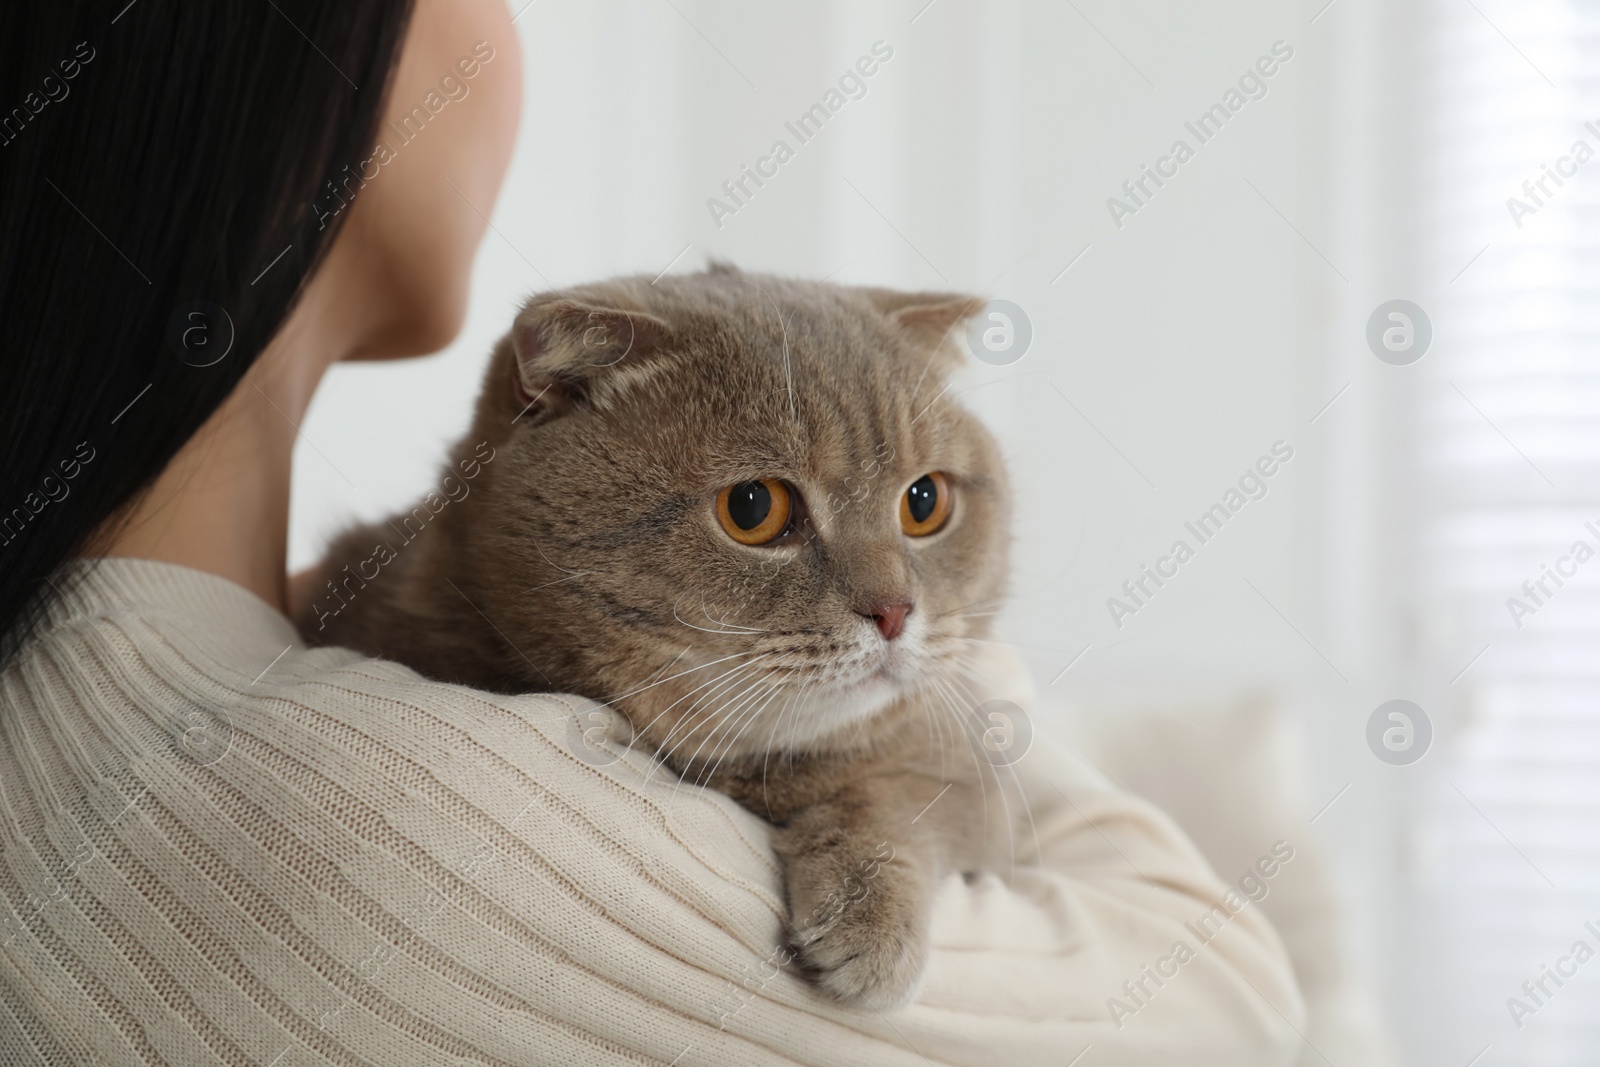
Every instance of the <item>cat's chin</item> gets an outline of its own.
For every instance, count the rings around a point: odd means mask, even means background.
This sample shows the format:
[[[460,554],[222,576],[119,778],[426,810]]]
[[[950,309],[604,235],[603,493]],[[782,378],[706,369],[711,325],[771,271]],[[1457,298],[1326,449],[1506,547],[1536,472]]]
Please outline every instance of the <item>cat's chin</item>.
[[[775,717],[771,731],[757,746],[764,744],[772,749],[806,750],[835,735],[847,733],[887,708],[906,693],[907,685],[890,671],[880,670],[860,679],[835,685],[808,689],[799,700],[785,708],[783,714]]]

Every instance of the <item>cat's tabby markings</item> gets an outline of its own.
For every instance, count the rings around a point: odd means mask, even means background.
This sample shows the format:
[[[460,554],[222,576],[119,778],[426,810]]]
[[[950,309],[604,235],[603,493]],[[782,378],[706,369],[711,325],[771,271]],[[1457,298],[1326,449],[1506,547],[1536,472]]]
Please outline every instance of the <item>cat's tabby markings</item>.
[[[835,997],[881,1008],[912,995],[925,958],[930,897],[944,875],[991,868],[1009,843],[995,766],[972,753],[972,662],[1004,587],[1009,533],[1006,483],[996,442],[944,389],[962,354],[950,340],[980,299],[798,282],[716,266],[699,275],[611,281],[534,297],[495,350],[473,424],[451,464],[486,440],[497,455],[466,500],[448,510],[319,632],[308,601],[298,616],[308,638],[398,660],[433,678],[506,692],[569,691],[613,704],[631,722],[636,736],[686,779],[723,791],[775,824],[775,848],[785,866],[793,951],[804,968]],[[320,568],[326,579],[350,582],[345,563],[369,557],[390,533],[380,523],[343,534]],[[861,893],[844,893],[868,861],[876,873]]]

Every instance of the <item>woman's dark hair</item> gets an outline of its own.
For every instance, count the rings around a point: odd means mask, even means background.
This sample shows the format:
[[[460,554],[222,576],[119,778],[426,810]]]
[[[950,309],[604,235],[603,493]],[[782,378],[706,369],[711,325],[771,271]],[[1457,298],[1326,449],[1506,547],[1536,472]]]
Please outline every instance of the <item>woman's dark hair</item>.
[[[305,281],[326,252],[337,227],[312,205],[370,151],[411,11],[411,0],[106,0],[51,0],[0,4],[0,581],[0,659],[10,656],[35,624],[59,570],[101,526],[146,487],[230,392],[285,319]]]

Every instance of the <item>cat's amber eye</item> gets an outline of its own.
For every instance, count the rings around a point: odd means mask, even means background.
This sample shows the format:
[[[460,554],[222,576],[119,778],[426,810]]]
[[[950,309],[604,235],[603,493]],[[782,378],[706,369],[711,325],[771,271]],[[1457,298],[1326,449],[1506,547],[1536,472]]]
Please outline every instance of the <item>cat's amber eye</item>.
[[[914,481],[901,498],[899,512],[902,529],[907,535],[915,537],[926,536],[936,532],[945,525],[951,512],[953,497],[948,478],[941,472],[931,472]]]
[[[747,545],[764,545],[778,538],[788,526],[792,508],[790,491],[782,482],[775,479],[762,479],[735,484],[722,490],[717,499],[717,517],[724,531],[737,542]]]

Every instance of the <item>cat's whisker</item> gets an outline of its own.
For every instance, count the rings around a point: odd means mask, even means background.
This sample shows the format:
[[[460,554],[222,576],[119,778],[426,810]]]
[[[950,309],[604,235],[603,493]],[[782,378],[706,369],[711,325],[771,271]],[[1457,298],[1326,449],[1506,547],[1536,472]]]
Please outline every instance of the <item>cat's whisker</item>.
[[[930,358],[924,363],[922,371],[910,392],[910,396],[916,396],[920,391],[923,383],[926,379],[929,372],[937,365],[938,360]]]
[[[944,777],[949,747],[947,743],[944,720],[941,715],[934,714],[921,716],[925,731],[929,737],[929,744],[938,751],[940,759],[940,774]]]
[[[1036,855],[1042,852],[1042,845],[1039,840],[1035,817],[1025,788],[1015,765],[1011,763],[1000,765],[1010,776],[1016,788],[1017,794],[1033,841]],[[957,658],[952,658],[945,661],[941,668],[959,670],[976,684],[983,685],[985,680],[968,664]],[[1015,840],[1011,841],[1013,872],[1015,865]],[[997,789],[1002,787],[997,780]]]
[[[657,747],[665,761],[682,745],[691,739],[698,726],[714,717],[753,685],[761,681],[766,675],[755,673],[723,683],[720,692],[715,689],[709,690],[691,704],[689,708],[669,730]],[[754,665],[754,660],[731,671],[725,678],[748,670]],[[685,732],[677,744],[668,746],[671,740],[681,729]],[[709,701],[722,700],[717,708],[710,708]],[[739,686],[745,687],[732,696],[727,695]],[[703,719],[697,724],[696,717],[702,715]]]
[[[932,701],[933,710],[940,713],[938,718],[941,740],[945,737],[944,731],[944,716],[948,715],[955,729],[955,743],[950,746],[951,751],[966,751],[969,755],[973,755],[970,744],[970,725],[962,719],[958,702],[952,698],[946,689],[942,677],[936,672],[929,675],[927,686],[922,691],[923,698]]]
[[[693,688],[682,694],[678,698],[661,710],[646,723],[636,727],[627,747],[631,749],[635,741],[648,739],[650,730],[665,716],[686,700],[694,699],[690,706],[690,713],[699,702],[712,696],[711,691],[696,697],[703,688],[708,690],[729,679],[749,667],[750,663],[740,664]],[[661,744],[653,744],[658,760],[660,756]],[[668,740],[681,723],[681,721],[667,733]]]
[[[728,733],[745,718],[747,711],[756,705],[775,685],[769,677],[763,676],[755,679],[738,694],[725,702],[722,709],[704,723],[704,736],[695,751],[684,765],[687,770],[701,766],[701,754],[708,744],[712,746],[710,758],[719,752]],[[704,785],[710,778],[703,770],[694,770],[694,782],[698,785]]]
[[[710,661],[666,678],[662,678],[636,689],[601,702],[601,706],[610,706],[621,700],[640,694],[658,685],[666,683],[718,664],[744,656],[761,654],[766,655],[771,653],[758,653],[754,650],[736,653]],[[670,668],[671,664],[682,657],[689,649],[686,647],[683,653],[679,653],[663,670]]]
[[[707,727],[705,734],[695,751],[683,765],[686,773],[694,768],[704,747],[714,739],[721,724],[730,720],[736,722],[743,717],[744,710],[753,699],[759,696],[752,696],[761,685],[770,684],[765,677],[757,677],[748,681],[744,687],[709,714],[703,725]],[[673,790],[674,801],[685,780],[681,775]],[[674,748],[674,752],[692,738],[692,730]],[[695,785],[703,784],[700,773],[695,772]]]
[[[968,750],[974,760],[985,822],[989,823],[989,810],[988,784],[992,778],[1006,829],[1006,843],[1012,876],[1015,876],[1016,860],[1015,822],[1000,773],[1002,769],[1012,774],[1037,850],[1038,846],[1037,829],[1024,790],[1014,768],[1008,765],[993,765],[979,759],[968,734]],[[935,693],[937,706],[960,721],[962,716],[960,695],[955,692],[951,679],[935,678],[938,688]]]
[[[730,627],[735,630],[753,633],[765,633],[770,631],[763,628],[751,628],[726,620],[714,618],[709,613],[709,609],[705,602],[703,594],[701,598],[702,613],[709,621],[719,626]]]
[[[529,535],[528,539],[533,545],[545,562],[555,569],[564,573],[570,576],[579,576],[579,573],[555,563],[554,563],[544,551],[536,538]]]
[[[709,770],[698,780],[698,784],[704,785],[712,782],[724,759],[733,754],[745,732],[760,719],[775,698],[782,693],[782,684],[769,682],[765,691],[758,697],[760,701],[744,719],[744,724],[722,750],[720,754],[714,749],[713,754],[716,758]]]
[[[569,581],[575,578],[587,576],[590,572],[577,572],[566,575],[565,577],[522,590],[523,595]]]
[[[673,616],[676,621],[685,626],[702,632],[716,634],[733,634],[740,635],[761,633],[768,632],[758,628],[741,627],[736,624],[729,624],[734,628],[710,629],[696,625],[682,618],[678,610],[678,606],[683,598],[681,595],[674,604],[673,611]],[[716,622],[707,614],[708,621]]]
[[[795,690],[787,685],[774,688],[768,696],[760,712],[759,718],[766,721],[763,731],[764,740],[762,746],[763,763],[762,776],[764,796],[767,768],[767,762],[770,758],[772,747],[771,740],[783,719],[794,705]],[[776,702],[775,715],[771,709]]]
[[[937,713],[928,717],[939,733],[939,764],[943,769],[946,758],[960,758],[960,753],[971,755],[970,733],[958,710],[958,701],[947,695],[941,687],[941,657],[933,661],[931,673],[928,677],[928,686],[922,694],[936,702],[934,709]],[[946,734],[946,719],[955,731],[954,738]]]
[[[988,807],[987,791],[984,781],[984,762],[971,744],[971,723],[963,715],[959,697],[952,689],[948,680],[938,672],[928,676],[932,686],[927,692],[932,697],[935,710],[944,712],[950,715],[957,729],[957,737],[964,740],[968,754],[972,760],[980,788],[980,798],[983,802],[986,822]]]
[[[693,645],[686,645],[682,650],[669,660],[651,676],[651,681],[646,685],[654,684],[656,680],[659,680],[663,674],[686,655],[691,649]]]
[[[719,689],[725,691],[746,680],[737,677],[752,670],[757,660],[751,659],[684,693],[655,716],[640,732],[647,731],[664,716],[686,700],[693,698],[688,707],[668,731],[657,746],[658,751],[663,750],[675,733],[686,726],[692,727],[693,719],[699,708],[708,701],[716,699],[722,695]]]
[[[763,760],[762,773],[762,791],[763,803],[770,812],[771,807],[767,792],[767,775],[775,739],[780,738],[784,718],[810,688],[811,683],[808,679],[797,689],[791,689],[788,694],[788,698],[780,709],[776,720],[768,733]]]
[[[990,605],[1001,605],[1008,597],[1007,593],[984,598],[961,605],[955,607],[946,612],[936,614],[932,616],[935,620],[950,617],[967,617],[959,614],[971,608],[981,608]]]
[[[1049,654],[1060,657],[1064,660],[1073,660],[1075,655],[1050,647],[998,638],[983,638],[953,635],[942,635],[944,639],[974,643],[1028,649]]]
[[[757,690],[747,703],[747,708],[720,730],[722,740],[713,745],[710,758],[714,757],[717,763],[733,753],[743,735],[760,717],[772,700],[786,689],[785,683],[768,675],[762,679]],[[715,763],[706,776],[706,782],[714,775],[716,768]]]
[[[713,687],[751,668],[761,656],[740,664],[687,692],[661,711],[646,724],[635,731],[634,740],[646,737],[650,729],[666,714],[701,690]],[[715,694],[709,691],[694,700],[686,716],[671,728],[659,744],[655,745],[657,752],[657,766],[665,764],[670,754],[665,751],[666,744],[677,730],[693,717],[695,706]],[[655,773],[652,766],[651,774]]]
[[[793,377],[786,321],[778,304],[759,284],[754,284],[758,291],[772,304],[782,332],[782,353],[790,417],[795,418],[797,414],[793,385]]]

